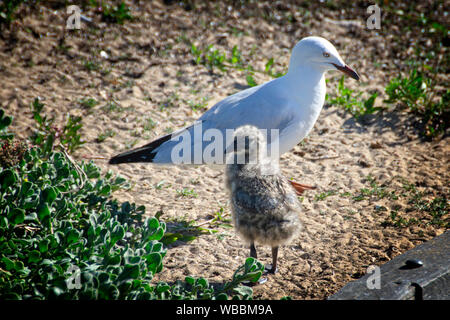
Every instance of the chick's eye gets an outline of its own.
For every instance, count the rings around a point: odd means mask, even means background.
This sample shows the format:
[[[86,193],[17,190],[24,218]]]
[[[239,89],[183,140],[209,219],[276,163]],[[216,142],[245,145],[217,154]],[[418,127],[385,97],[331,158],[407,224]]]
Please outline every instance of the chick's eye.
[[[328,52],[323,52],[323,56],[327,58],[331,56],[330,55]]]

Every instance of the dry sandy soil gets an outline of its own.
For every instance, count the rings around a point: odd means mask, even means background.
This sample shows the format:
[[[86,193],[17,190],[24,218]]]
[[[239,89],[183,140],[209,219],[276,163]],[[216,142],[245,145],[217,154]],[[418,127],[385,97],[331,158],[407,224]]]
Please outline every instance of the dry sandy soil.
[[[82,30],[64,32],[66,18],[65,7],[43,6],[24,14],[0,40],[0,101],[7,114],[15,116],[12,130],[22,137],[29,136],[35,127],[29,105],[38,95],[45,105],[44,113],[55,117],[57,124],[62,125],[68,113],[83,116],[82,138],[87,142],[73,155],[78,159],[93,159],[103,170],[112,170],[130,180],[132,189],[115,193],[118,199],[145,205],[149,216],[159,213],[172,231],[184,221],[210,229],[215,232],[198,234],[191,242],[176,241],[170,247],[157,280],[173,281],[189,275],[206,278],[213,283],[227,282],[249,252],[233,230],[222,224],[207,224],[222,207],[224,217],[230,218],[230,208],[224,186],[223,172],[205,166],[189,167],[169,167],[141,164],[110,166],[106,160],[115,154],[146,143],[159,136],[194,122],[205,110],[192,110],[191,105],[204,103],[207,108],[229,95],[247,87],[245,71],[233,70],[211,73],[202,65],[194,65],[189,42],[201,48],[211,44],[229,55],[234,44],[240,48],[243,61],[262,71],[269,58],[274,57],[276,71],[285,71],[291,49],[298,40],[308,35],[320,35],[333,42],[346,62],[361,74],[361,82],[346,78],[345,85],[366,95],[376,91],[381,95],[376,104],[381,105],[384,89],[390,78],[408,69],[403,60],[412,52],[398,50],[398,25],[383,26],[379,31],[365,29],[367,14],[363,5],[341,10],[324,5],[287,6],[280,2],[254,5],[254,11],[223,5],[204,7],[141,1],[127,1],[136,19],[120,25],[102,22],[92,9],[85,14],[92,17],[97,27],[90,27],[82,22]],[[416,188],[424,202],[447,196],[449,185],[449,136],[430,142],[422,141],[413,127],[411,115],[397,111],[388,111],[358,121],[337,107],[326,105],[309,137],[282,157],[280,164],[285,175],[298,181],[317,186],[316,190],[306,192],[302,198],[302,233],[292,244],[281,249],[279,256],[279,272],[263,285],[254,288],[254,298],[275,299],[287,296],[297,299],[323,299],[339,290],[344,284],[363,275],[369,265],[379,265],[445,231],[445,226],[432,223],[428,213],[415,207],[410,200],[414,192],[405,187],[408,183]],[[329,73],[328,92],[333,94],[341,74]],[[270,262],[270,248],[259,248],[259,259],[265,263]],[[93,98],[99,103],[91,108],[83,107],[80,99]],[[270,75],[257,73],[254,77],[258,83],[270,80]],[[355,196],[361,195],[361,189],[374,191],[359,202]],[[115,135],[98,143],[99,135],[109,132]],[[184,195],[179,192],[185,188],[196,193]]]

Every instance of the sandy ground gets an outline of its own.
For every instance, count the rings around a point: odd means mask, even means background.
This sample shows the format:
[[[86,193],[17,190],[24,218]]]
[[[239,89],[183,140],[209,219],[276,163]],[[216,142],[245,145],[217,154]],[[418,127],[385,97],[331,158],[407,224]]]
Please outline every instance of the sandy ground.
[[[41,97],[46,106],[44,110],[61,125],[68,113],[83,116],[82,138],[87,142],[74,154],[77,159],[93,159],[103,170],[113,170],[131,181],[132,189],[114,194],[119,199],[146,205],[148,215],[159,213],[172,229],[185,221],[196,225],[208,222],[222,207],[224,217],[230,218],[230,208],[224,186],[224,172],[204,166],[183,167],[142,164],[111,166],[106,163],[108,158],[129,148],[145,144],[163,134],[192,123],[203,111],[193,111],[189,103],[206,102],[206,109],[225,97],[246,87],[245,72],[234,70],[212,74],[203,66],[193,64],[188,40],[202,47],[211,44],[228,53],[238,44],[244,59],[261,70],[269,58],[274,57],[276,70],[283,71],[287,66],[290,50],[299,39],[310,34],[320,35],[332,41],[346,62],[357,70],[362,78],[360,83],[347,78],[344,84],[353,89],[382,94],[388,78],[399,72],[389,64],[389,47],[395,36],[388,29],[378,32],[365,29],[362,19],[352,15],[352,20],[326,8],[314,11],[296,10],[292,24],[277,23],[260,17],[242,15],[231,8],[223,17],[156,1],[132,8],[137,20],[120,25],[109,25],[98,21],[99,29],[91,29],[84,25],[82,30],[66,34],[65,41],[61,44],[65,21],[64,9],[43,7],[14,25],[14,37],[0,41],[0,102],[7,113],[14,116],[13,131],[25,138],[34,127],[29,105],[36,96]],[[449,179],[449,137],[432,142],[422,142],[411,127],[411,116],[398,112],[387,112],[358,121],[335,106],[325,106],[310,136],[282,157],[280,164],[285,175],[300,182],[317,186],[316,190],[306,192],[302,198],[302,222],[304,227],[298,239],[279,251],[279,272],[265,284],[254,288],[255,298],[276,299],[287,296],[297,299],[323,299],[339,290],[346,283],[363,275],[369,265],[380,265],[420,243],[444,232],[446,228],[434,224],[416,223],[401,227],[386,223],[396,211],[399,217],[430,220],[425,213],[413,208],[403,186],[406,181],[423,193],[426,200],[448,195]],[[213,283],[224,283],[250,253],[232,229],[222,225],[203,224],[215,232],[200,234],[191,242],[178,241],[171,245],[157,280],[173,281],[189,275],[206,278]],[[400,195],[397,199],[373,196],[359,202],[353,198],[364,188],[371,188],[369,174],[383,190]],[[333,93],[341,75],[329,73],[328,93]],[[260,261],[270,263],[270,248],[258,248]],[[84,98],[95,98],[99,103],[91,109],[84,108],[79,101]],[[99,143],[97,138],[109,129],[115,135]],[[269,75],[255,74],[255,80],[260,83],[271,79]],[[182,196],[179,191],[185,188],[196,191],[194,196]],[[94,70],[88,71],[86,61],[94,63]],[[145,127],[150,118],[155,123],[152,129]],[[100,55],[101,50],[108,54],[107,60]],[[340,18],[354,22],[342,24]]]

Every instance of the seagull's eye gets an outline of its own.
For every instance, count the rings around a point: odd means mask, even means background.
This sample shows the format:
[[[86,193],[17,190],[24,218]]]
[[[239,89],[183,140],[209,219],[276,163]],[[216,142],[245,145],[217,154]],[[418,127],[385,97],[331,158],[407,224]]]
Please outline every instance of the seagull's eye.
[[[331,56],[330,55],[328,52],[323,52],[323,56],[327,58]]]

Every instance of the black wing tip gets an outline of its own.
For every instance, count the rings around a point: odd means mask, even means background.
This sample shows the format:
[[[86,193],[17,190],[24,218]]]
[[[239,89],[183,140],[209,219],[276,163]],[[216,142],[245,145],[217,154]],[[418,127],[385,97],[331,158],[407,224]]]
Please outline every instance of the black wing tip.
[[[153,162],[154,157],[156,156],[156,152],[151,152],[165,142],[171,139],[172,135],[169,134],[154,141],[142,147],[129,151],[123,153],[115,156],[110,159],[108,163],[111,164],[131,163],[142,162]]]
[[[108,163],[111,164],[133,163],[140,162],[153,162],[153,160],[156,154],[144,149],[145,150],[140,150],[132,151],[124,153],[125,154],[120,154],[111,158],[110,159]]]
[[[124,163],[124,161],[121,161],[119,157],[117,156],[116,156],[112,158],[111,157],[108,163],[109,164],[117,164]]]

